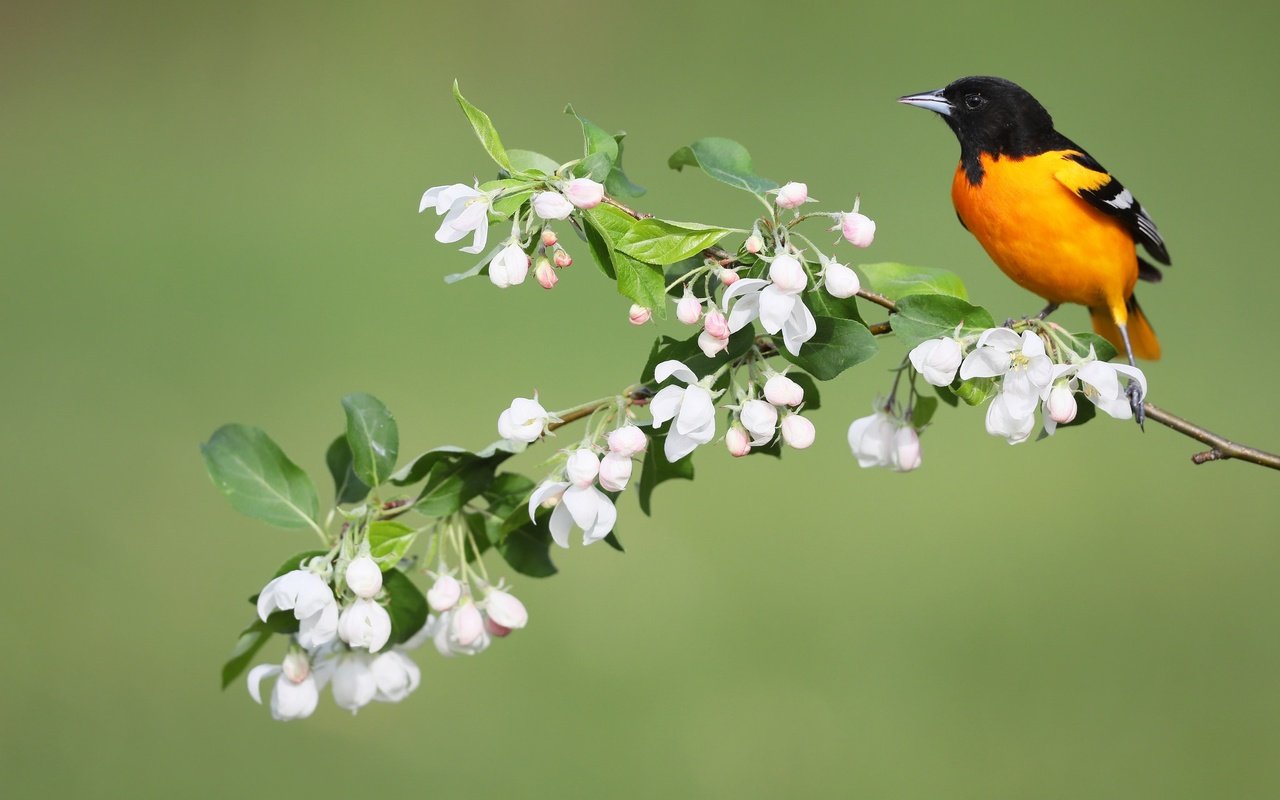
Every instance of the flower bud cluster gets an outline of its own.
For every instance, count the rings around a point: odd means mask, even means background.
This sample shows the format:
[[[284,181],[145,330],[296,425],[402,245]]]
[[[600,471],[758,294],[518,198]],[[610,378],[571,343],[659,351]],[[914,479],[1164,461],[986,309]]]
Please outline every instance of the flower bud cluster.
[[[590,545],[605,538],[611,533],[616,522],[617,514],[613,499],[607,493],[616,493],[625,490],[631,480],[635,457],[646,449],[648,442],[644,432],[637,426],[628,423],[616,428],[605,437],[602,444],[589,437],[575,449],[565,452],[564,464],[545,479],[533,492],[527,503],[530,520],[536,522],[539,507],[552,507],[549,526],[553,541],[561,547],[568,548],[571,530],[581,529],[583,545]]]
[[[725,438],[726,447],[734,457],[746,456],[754,447],[767,446],[780,437],[783,443],[795,449],[804,449],[812,445],[815,439],[815,428],[810,420],[798,412],[804,401],[804,390],[797,382],[783,374],[771,372],[763,388],[763,399],[750,395],[738,406],[735,417]]]

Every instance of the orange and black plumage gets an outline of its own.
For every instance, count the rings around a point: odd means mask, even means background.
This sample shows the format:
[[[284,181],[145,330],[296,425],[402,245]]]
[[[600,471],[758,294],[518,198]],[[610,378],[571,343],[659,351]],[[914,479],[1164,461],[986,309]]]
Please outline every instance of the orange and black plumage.
[[[959,219],[1008,277],[1047,301],[1046,314],[1065,302],[1088,306],[1095,331],[1132,358],[1159,359],[1160,343],[1133,295],[1137,280],[1160,281],[1160,269],[1137,255],[1139,244],[1153,260],[1168,266],[1171,260],[1157,227],[1132,193],[1083,149],[1055,129],[1052,117],[1032,95],[1011,81],[992,77],[969,77],[956,80],[943,89],[902,97],[900,102],[936,111],[956,135],[962,150],[952,184],[952,198]]]

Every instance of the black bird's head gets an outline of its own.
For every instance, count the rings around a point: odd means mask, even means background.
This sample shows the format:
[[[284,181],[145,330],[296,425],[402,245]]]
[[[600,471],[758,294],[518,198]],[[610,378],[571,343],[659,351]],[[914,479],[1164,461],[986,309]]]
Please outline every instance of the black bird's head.
[[[961,144],[962,156],[976,159],[979,154],[1016,157],[1036,154],[1052,147],[1057,137],[1051,116],[1030,93],[1010,81],[994,77],[976,76],[958,79],[942,89],[901,97],[898,102],[927,109],[939,114],[952,130]]]

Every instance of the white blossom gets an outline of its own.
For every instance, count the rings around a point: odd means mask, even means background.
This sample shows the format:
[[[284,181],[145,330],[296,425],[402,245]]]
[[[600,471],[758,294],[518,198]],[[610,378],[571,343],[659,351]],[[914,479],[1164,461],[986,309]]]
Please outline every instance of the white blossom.
[[[427,593],[427,601],[432,610],[439,612],[447,611],[455,606],[461,598],[462,592],[461,583],[451,575],[441,574],[435,581]]]
[[[474,655],[484,651],[489,645],[491,640],[484,627],[482,618],[479,635],[466,644],[461,643],[453,634],[455,626],[454,618],[465,606],[474,610],[474,603],[468,603],[464,606],[438,615],[429,615],[424,631],[432,640],[438,652],[443,656],[450,657],[457,655]],[[471,633],[471,622],[467,622],[464,628],[469,637]]]
[[[718,337],[711,333],[711,331],[705,329],[698,335],[697,344],[706,357],[711,358],[715,357],[720,352],[727,350],[729,342],[729,336]]]
[[[993,328],[982,333],[973,352],[964,358],[959,371],[960,379],[967,380],[976,377],[1002,377],[1001,394],[1006,396],[1004,401],[1009,415],[1020,420],[1034,413],[1041,397],[1053,379],[1053,362],[1045,353],[1043,341],[1034,333],[1025,330],[1020,336],[1009,328]]]
[[[1011,403],[1008,393],[1002,391],[996,395],[988,408],[985,423],[988,433],[1005,438],[1011,445],[1026,441],[1035,428],[1034,406],[1030,412],[1024,412],[1022,399],[1016,396]]]
[[[804,392],[802,387],[795,381],[784,374],[779,373],[771,376],[766,382],[764,388],[764,397],[771,403],[777,406],[799,406],[804,400]]]
[[[522,284],[526,278],[529,270],[529,258],[517,242],[510,242],[491,260],[488,269],[488,275],[491,282],[499,288],[507,288],[513,285]]]
[[[837,223],[831,230],[839,230],[846,241],[858,247],[867,248],[873,241],[876,230],[876,223],[865,215],[856,211],[846,212],[837,215]]]
[[[581,209],[590,209],[600,204],[603,200],[606,188],[600,183],[585,177],[570,180],[565,190],[565,195],[571,204]]]
[[[796,413],[787,413],[781,421],[780,426],[782,440],[789,446],[796,449],[805,449],[812,445],[816,437],[815,427],[809,419]]]
[[[371,669],[372,657],[364,651],[354,650],[336,655],[336,664],[332,668],[332,691],[335,703],[340,707],[354,713],[374,699],[378,690],[377,681]]]
[[[652,316],[652,310],[634,303],[629,307],[629,322],[634,325],[642,325],[648,322]]]
[[[372,653],[381,649],[389,639],[391,631],[391,621],[388,612],[374,600],[361,598],[356,600],[344,609],[339,619],[338,632],[343,641],[353,648],[366,648]]]
[[[546,481],[538,486],[530,497],[528,508],[531,520],[536,521],[536,510],[544,501],[559,499],[551,515],[549,525],[553,540],[562,548],[569,547],[569,534],[574,525],[583,531],[583,545],[589,545],[606,537],[612,530],[616,522],[617,512],[612,500],[594,485],[579,487],[566,482]]]
[[[643,452],[647,445],[647,438],[642,430],[638,426],[627,424],[613,431],[608,435],[607,440],[610,451],[619,455],[629,457]]]
[[[682,324],[691,325],[697,324],[700,320],[702,315],[702,303],[687,287],[681,299],[677,304],[676,317]]]
[[[685,382],[687,387],[666,386],[651,399],[650,406],[654,427],[658,428],[670,420],[675,420],[666,436],[664,451],[668,460],[674,462],[686,456],[699,445],[711,441],[715,435],[715,411],[713,398],[709,390],[698,384],[698,377],[679,361],[668,360],[655,367],[655,382],[660,383],[673,376]]]
[[[567,477],[570,483],[579,488],[585,488],[593,485],[599,472],[600,459],[591,449],[581,448],[574,451],[568,458],[565,469]]]
[[[486,591],[484,602],[484,609],[489,618],[499,625],[510,630],[522,629],[527,625],[528,619],[527,610],[521,601],[511,594],[503,590],[495,588],[491,588]]]
[[[782,333],[787,350],[797,356],[803,344],[811,339],[816,332],[816,320],[800,297],[807,283],[803,268],[795,257],[789,254],[779,254],[770,266],[770,279],[743,279],[736,282],[723,293],[722,306],[729,312],[728,323],[730,332],[737,332],[758,318],[766,331],[771,334]]]
[[[477,254],[483,250],[488,237],[488,214],[492,200],[490,195],[462,184],[431,187],[421,198],[419,213],[434,205],[437,215],[445,215],[435,235],[436,240],[442,243],[454,243],[470,233],[474,233],[472,245],[461,248],[463,252]]]
[[[785,184],[776,191],[777,199],[777,205],[781,208],[790,210],[798,208],[806,202],[812,202],[809,197],[807,184],[793,181]]]
[[[331,641],[337,636],[339,613],[334,594],[327,582],[314,573],[307,570],[293,570],[270,581],[259,594],[257,604],[258,616],[265,622],[272,612],[279,610],[292,610],[299,623],[298,641],[305,649],[312,649]]]
[[[949,337],[928,340],[919,344],[909,352],[909,358],[913,366],[927,382],[934,386],[943,387],[949,386],[954,380],[963,359],[961,344],[957,339]]]
[[[1050,388],[1044,403],[1045,428],[1051,433],[1050,424],[1054,426],[1071,422],[1077,416],[1078,408],[1072,389],[1067,381],[1056,383]]]
[[[564,220],[575,210],[573,204],[563,195],[555,191],[542,191],[532,196],[531,205],[534,213],[544,220]]]
[[[282,722],[309,717],[317,707],[319,690],[315,676],[308,670],[298,677],[298,669],[289,665],[289,660],[300,658],[305,662],[307,657],[299,653],[291,652],[285,659],[285,665],[262,664],[251,668],[247,679],[248,691],[255,702],[261,704],[260,683],[266,677],[279,676],[274,684],[270,700],[270,709],[273,718]]]
[[[373,678],[375,689],[374,699],[381,702],[399,702],[408,697],[420,684],[421,676],[419,667],[409,656],[397,649],[393,649],[377,656],[369,664],[369,671]]]
[[[510,441],[532,443],[542,436],[546,425],[551,417],[536,398],[515,398],[509,408],[503,411],[498,420],[498,431],[500,436]]]
[[[1127,383],[1136,383],[1139,388],[1139,403],[1146,396],[1147,384],[1144,373],[1137,368],[1122,364],[1115,364],[1097,360],[1092,347],[1088,359],[1076,369],[1075,377],[1079,382],[1086,397],[1092,401],[1098,408],[1114,418],[1127,419],[1132,416],[1132,408],[1120,382],[1120,375],[1125,376]]]
[[[623,491],[626,487],[631,477],[633,470],[633,464],[631,457],[611,452],[603,457],[600,462],[599,477],[599,484],[603,489],[614,492]]]
[[[872,415],[854,420],[848,431],[848,440],[851,449],[861,467],[885,467],[898,471],[911,471],[921,464],[921,453],[918,435],[908,421],[900,420],[881,409],[877,409]]]
[[[751,399],[743,403],[739,415],[740,422],[752,436],[751,445],[760,446],[766,444],[774,438],[778,423],[778,412],[776,407],[768,402],[756,399]]]
[[[861,288],[860,280],[856,272],[848,266],[829,259],[824,259],[824,267],[822,273],[823,280],[826,291],[834,297],[844,299],[856,295]]]
[[[732,456],[736,458],[745,456],[750,453],[751,447],[750,438],[745,428],[740,423],[734,422],[726,433],[725,440],[726,447]]]
[[[894,469],[901,471],[910,471],[919,467],[922,462],[922,457],[920,443],[918,435],[914,428],[909,425],[904,425],[899,427],[894,436]]]
[[[364,555],[352,560],[348,565],[344,576],[347,587],[360,598],[371,598],[377,595],[381,590],[383,582],[381,569],[371,557]]]

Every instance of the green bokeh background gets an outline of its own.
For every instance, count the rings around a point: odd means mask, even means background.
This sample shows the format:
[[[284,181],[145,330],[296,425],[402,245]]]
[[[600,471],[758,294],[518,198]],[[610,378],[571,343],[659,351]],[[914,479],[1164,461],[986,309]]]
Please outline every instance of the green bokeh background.
[[[516,580],[533,624],[474,660],[422,656],[424,684],[408,702],[344,714],[327,697],[309,722],[278,725],[238,687],[219,693],[216,671],[251,612],[244,600],[308,534],[273,530],[235,513],[207,482],[195,446],[226,420],[261,425],[323,484],[323,448],[343,424],[337,398],[356,389],[380,395],[399,415],[406,454],[442,443],[484,445],[506,400],[534,389],[561,408],[631,382],[655,332],[625,325],[626,301],[580,256],[555,292],[440,282],[470,258],[432,240],[435,222],[414,213],[422,189],[493,172],[448,93],[452,78],[494,118],[508,144],[572,158],[579,132],[560,111],[568,100],[604,127],[628,129],[627,171],[651,192],[639,204],[666,217],[743,225],[754,212],[750,198],[664,163],[672,149],[707,134],[744,141],[763,175],[804,180],[828,207],[847,207],[857,191],[880,228],[874,247],[856,257],[952,267],[998,317],[1037,310],[1038,301],[1005,281],[954,219],[947,192],[957,148],[942,124],[892,100],[973,72],[1005,75],[1031,88],[1071,135],[1133,187],[1165,231],[1176,265],[1141,296],[1167,354],[1147,369],[1155,402],[1230,434],[1280,448],[1274,365],[1277,76],[1276,11],[1256,4],[798,3],[501,3],[479,4],[20,4],[6,8],[0,39],[4,398],[5,654],[0,664],[0,768],[7,797],[399,795],[503,797],[828,796],[927,798],[1260,798],[1280,795],[1280,505],[1275,474],[1233,463],[1190,466],[1193,444],[1164,430],[1104,422],[1015,449],[983,433],[981,411],[943,409],[924,440],[925,468],[909,476],[857,469],[843,431],[885,387],[898,347],[826,388],[814,448],[784,458],[733,462],[716,447],[697,455],[699,481],[662,486],[649,520],[625,497],[619,526],[628,554],[597,547],[560,553],[557,578]]]

